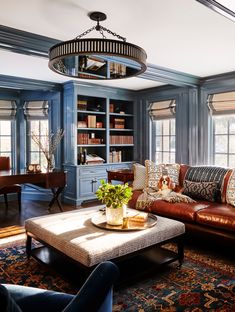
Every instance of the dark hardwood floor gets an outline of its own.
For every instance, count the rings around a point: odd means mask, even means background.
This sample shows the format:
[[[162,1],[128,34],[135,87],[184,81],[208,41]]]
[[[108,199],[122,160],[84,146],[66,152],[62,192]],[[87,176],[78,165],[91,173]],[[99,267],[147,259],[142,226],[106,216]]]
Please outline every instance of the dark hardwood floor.
[[[18,205],[17,201],[9,201],[9,207],[10,208],[6,209],[4,202],[0,202],[0,228],[3,228],[13,226],[23,226],[26,219],[39,216],[46,215],[54,213],[59,213],[60,211],[59,207],[55,203],[50,211],[48,208],[48,202],[44,201],[36,201],[26,200],[22,199],[22,209],[19,213]],[[63,209],[64,211],[68,211],[78,209],[89,207],[99,204],[98,200],[93,202],[89,202],[84,204],[80,207],[62,203]]]

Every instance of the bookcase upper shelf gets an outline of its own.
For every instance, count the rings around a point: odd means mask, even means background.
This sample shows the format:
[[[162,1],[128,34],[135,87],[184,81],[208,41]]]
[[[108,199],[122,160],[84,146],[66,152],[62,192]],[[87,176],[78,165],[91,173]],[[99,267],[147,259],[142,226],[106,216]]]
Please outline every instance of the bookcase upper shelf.
[[[78,164],[80,164],[79,155],[83,154],[87,155],[94,154],[103,159],[105,164],[114,163],[130,162],[134,160],[134,101],[107,97],[89,96],[77,94],[77,144]]]

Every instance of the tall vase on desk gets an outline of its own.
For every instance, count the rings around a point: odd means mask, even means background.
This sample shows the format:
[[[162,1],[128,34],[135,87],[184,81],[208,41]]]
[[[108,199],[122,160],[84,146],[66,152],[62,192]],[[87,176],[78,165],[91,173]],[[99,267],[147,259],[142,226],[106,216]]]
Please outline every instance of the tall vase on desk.
[[[47,172],[52,172],[54,170],[55,166],[55,159],[53,154],[51,154],[47,159]]]
[[[37,144],[39,148],[43,153],[44,154],[47,161],[47,166],[46,168],[47,172],[52,172],[55,166],[55,161],[54,154],[60,142],[64,135],[64,131],[63,129],[59,129],[54,133],[49,133],[47,129],[46,134],[43,139],[40,137],[38,133],[36,133],[32,132],[32,140]]]

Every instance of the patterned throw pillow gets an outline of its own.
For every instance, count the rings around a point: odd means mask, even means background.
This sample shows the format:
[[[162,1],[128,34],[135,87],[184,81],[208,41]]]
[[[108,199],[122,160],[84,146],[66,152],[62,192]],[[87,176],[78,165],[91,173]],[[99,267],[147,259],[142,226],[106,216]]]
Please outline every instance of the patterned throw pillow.
[[[145,163],[147,176],[146,177],[146,187],[151,189],[158,190],[158,183],[160,179],[163,175],[168,175],[171,179],[171,180],[174,185],[178,185],[179,183],[179,177],[180,165],[178,164],[160,164],[156,165],[156,164],[149,160],[146,160]]]
[[[133,165],[134,176],[134,180],[132,186],[133,190],[143,190],[145,188],[146,182],[146,167],[140,164],[137,163]]]
[[[184,180],[184,187],[183,194],[188,195],[188,196],[193,198],[207,200],[213,202],[216,200],[217,190],[217,182],[196,182],[192,181]]]
[[[234,169],[229,179],[226,192],[226,201],[227,203],[232,205],[235,206],[235,169]]]
[[[150,160],[146,160],[145,162],[146,170],[146,187],[149,188],[156,190],[158,190],[158,182],[162,175],[162,168],[158,165],[157,165],[151,161]]]

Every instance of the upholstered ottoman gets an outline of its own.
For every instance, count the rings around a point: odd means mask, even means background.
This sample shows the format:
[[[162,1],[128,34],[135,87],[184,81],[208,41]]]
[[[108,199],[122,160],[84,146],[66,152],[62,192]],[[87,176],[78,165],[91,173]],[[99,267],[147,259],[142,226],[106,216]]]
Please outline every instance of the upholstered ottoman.
[[[156,245],[161,245],[170,241],[176,241],[178,244],[178,251],[172,261],[178,260],[182,265],[183,257],[183,249],[182,238],[185,231],[185,227],[183,223],[174,220],[161,217],[157,217],[157,222],[155,226],[143,230],[133,231],[117,231],[102,229],[95,226],[91,221],[94,214],[99,213],[99,207],[96,208],[82,209],[75,211],[66,212],[45,216],[33,218],[26,220],[25,225],[27,236],[27,244],[26,248],[28,257],[32,254],[31,243],[32,238],[37,240],[48,246],[52,247],[63,254],[71,258],[86,267],[92,267],[105,260],[119,259],[127,255],[134,254]]]

